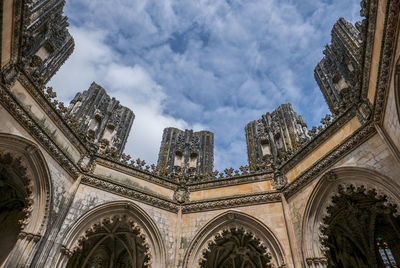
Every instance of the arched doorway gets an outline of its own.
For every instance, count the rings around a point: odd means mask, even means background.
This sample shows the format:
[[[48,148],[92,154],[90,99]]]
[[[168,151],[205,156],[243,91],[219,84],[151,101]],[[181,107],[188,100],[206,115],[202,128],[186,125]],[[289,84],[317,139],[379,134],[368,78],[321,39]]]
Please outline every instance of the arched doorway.
[[[270,262],[271,258],[269,253],[267,252],[267,248],[261,243],[260,239],[257,239],[253,234],[248,232],[242,228],[235,228],[231,227],[224,230],[215,236],[212,242],[209,244],[200,261],[200,268],[266,268],[271,267]]]
[[[400,204],[400,187],[391,179],[375,171],[363,168],[351,167],[341,167],[325,173],[315,187],[310,196],[304,212],[302,230],[302,254],[307,267],[313,268],[318,267],[396,267],[387,265],[386,259],[393,257],[398,262],[399,249],[397,245],[400,238],[400,224],[395,205]]]
[[[154,221],[148,216],[146,212],[134,203],[127,201],[115,201],[100,205],[94,208],[82,216],[71,226],[63,239],[62,248],[58,257],[53,264],[55,267],[82,268],[87,267],[92,268],[113,267],[123,268],[166,267],[165,251],[162,237]]]
[[[0,248],[0,265],[4,262],[18,240],[18,236],[23,228],[23,224],[28,217],[30,199],[31,189],[29,189],[29,181],[26,176],[26,168],[21,165],[21,158],[14,159],[9,152],[5,154],[0,154],[0,235],[1,239]]]
[[[141,268],[150,267],[150,256],[149,247],[146,243],[145,236],[138,225],[131,219],[124,215],[122,216],[114,216],[103,220],[95,224],[85,233],[85,237],[80,242],[79,249],[73,255],[69,261],[67,267],[70,268],[107,268],[111,267],[116,268]]]
[[[377,267],[397,267],[400,260],[400,217],[395,215],[397,208],[391,204],[387,204],[387,197],[382,195],[378,196],[375,190],[366,191],[365,187],[343,186],[338,186],[338,195],[333,196],[332,201],[332,205],[327,208],[328,215],[324,218],[321,232],[323,236],[322,243],[326,250],[325,254],[327,258],[328,267],[348,268]]]
[[[29,266],[32,259],[37,249],[38,243],[46,230],[49,216],[49,209],[51,206],[51,185],[50,176],[45,159],[37,146],[30,141],[18,136],[2,133],[0,133],[0,235],[1,239],[0,248],[0,265],[4,265],[4,267],[25,266]]]
[[[203,227],[195,236],[192,240],[185,254],[182,267],[187,268],[205,267],[209,268],[220,267],[225,268],[242,267],[246,268],[261,267],[285,267],[286,264],[284,252],[278,240],[268,227],[255,218],[244,213],[236,211],[227,211],[217,216]]]

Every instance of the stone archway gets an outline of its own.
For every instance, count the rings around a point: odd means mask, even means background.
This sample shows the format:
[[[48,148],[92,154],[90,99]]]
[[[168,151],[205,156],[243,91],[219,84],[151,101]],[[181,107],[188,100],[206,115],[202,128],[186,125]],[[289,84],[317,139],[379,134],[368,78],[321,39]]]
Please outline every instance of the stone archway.
[[[243,267],[263,267],[265,266],[258,266],[260,263],[267,266],[271,265],[274,267],[284,267],[286,262],[282,248],[279,242],[273,233],[262,223],[258,220],[250,216],[240,212],[234,211],[228,211],[216,217],[204,226],[196,235],[192,240],[185,255],[183,263],[183,267],[187,268],[204,267],[241,267],[243,266],[233,266],[237,264],[244,265]]]
[[[200,267],[205,268],[270,268],[271,257],[267,249],[257,237],[252,233],[247,232],[244,228],[240,228],[229,227],[216,235],[203,253],[200,262]]]
[[[395,260],[400,260],[400,245],[397,244],[400,239],[400,217],[395,215],[397,211],[396,206],[388,204],[386,196],[378,195],[374,189],[367,190],[362,186],[356,188],[352,185],[348,186],[343,186],[339,185],[337,195],[333,196],[332,203],[327,209],[328,216],[323,219],[323,224],[321,230],[321,242],[324,247],[328,267],[350,267],[354,268],[373,267],[388,267],[384,261],[389,263],[392,262],[390,267],[395,267],[395,261],[390,261],[388,254]],[[386,243],[386,249],[384,249],[382,243]],[[379,248],[383,249],[380,253]]]
[[[120,268],[146,268],[151,267],[151,255],[149,250],[149,246],[146,241],[146,236],[134,220],[126,215],[117,215],[104,219],[92,225],[90,229],[85,232],[84,236],[79,240],[77,248],[68,263],[67,268],[82,268],[86,267],[93,268],[107,268],[111,267]]]
[[[0,248],[0,265],[4,262],[18,240],[18,236],[24,226],[24,222],[26,222],[29,217],[29,212],[31,209],[30,203],[32,202],[31,190],[29,184],[29,180],[26,176],[26,168],[21,165],[21,158],[14,159],[10,153],[2,154],[0,152],[0,235],[1,239]]]
[[[91,210],[80,218],[70,229],[64,238],[61,253],[55,267],[94,267],[98,268],[103,267],[118,267],[122,268],[129,267],[166,267],[165,251],[161,235],[152,219],[140,208],[132,202],[124,201],[116,201],[101,205]]]
[[[31,142],[23,138],[12,135],[0,133],[0,237],[3,239],[0,247],[0,265],[5,267],[12,266],[17,266],[18,264],[29,265],[36,251],[39,241],[46,230],[49,214],[49,209],[51,201],[51,186],[50,177],[46,163],[43,156],[37,146]]]
[[[363,168],[349,167],[343,167],[327,172],[319,181],[313,191],[307,203],[303,219],[302,232],[302,253],[305,263],[310,267],[335,267],[365,267],[360,258],[352,259],[344,253],[353,252],[349,255],[359,256],[369,254],[376,255],[375,240],[383,230],[388,228],[376,228],[375,224],[386,224],[391,221],[396,223],[395,208],[390,204],[400,204],[400,187],[390,179],[377,172]],[[392,219],[386,222],[387,216]],[[370,260],[364,260],[370,265]],[[358,262],[360,266],[355,266]],[[364,228],[369,229],[360,231]]]

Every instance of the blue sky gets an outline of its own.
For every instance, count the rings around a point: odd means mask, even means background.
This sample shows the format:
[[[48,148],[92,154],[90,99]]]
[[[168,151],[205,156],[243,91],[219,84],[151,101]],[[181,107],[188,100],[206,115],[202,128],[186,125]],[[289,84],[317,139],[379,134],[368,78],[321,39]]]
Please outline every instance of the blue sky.
[[[324,46],[330,42],[330,30],[338,18],[342,17],[354,23],[359,20],[360,0],[245,0],[193,0],[67,0],[65,14],[69,17],[70,31],[75,40],[75,52],[49,83],[56,91],[60,99],[68,103],[76,93],[87,89],[93,80],[103,86],[110,95],[120,100],[122,104],[132,109],[136,116],[125,151],[134,157],[144,159],[149,163],[156,163],[162,132],[165,127],[190,128],[197,130],[206,129],[215,133],[215,168],[220,170],[247,164],[247,157],[244,127],[249,121],[257,119],[264,113],[273,111],[279,104],[291,102],[295,111],[303,115],[309,127],[319,124],[320,119],[329,112],[313,76],[314,67],[321,58]]]

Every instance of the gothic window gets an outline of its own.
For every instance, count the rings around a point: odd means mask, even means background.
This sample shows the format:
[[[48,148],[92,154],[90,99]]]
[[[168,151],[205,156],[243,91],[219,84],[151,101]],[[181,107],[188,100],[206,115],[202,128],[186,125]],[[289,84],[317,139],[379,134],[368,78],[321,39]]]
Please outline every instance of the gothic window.
[[[259,239],[255,238],[253,234],[239,228],[235,228],[231,227],[217,235],[206,251],[204,252],[203,257],[200,263],[200,268],[259,268],[270,267],[270,255],[265,247],[261,244]]]
[[[376,245],[378,249],[379,254],[381,257],[382,262],[384,263],[385,267],[398,267],[394,257],[388,243],[381,237],[377,237],[376,242],[377,240]]]
[[[332,79],[333,84],[337,91],[340,92],[345,88],[349,87],[348,86],[346,82],[343,77],[339,74],[336,74]]]
[[[107,126],[104,131],[103,138],[103,139],[108,141],[110,144],[115,133],[115,126],[112,124],[107,124]]]
[[[387,205],[387,198],[384,196],[377,196],[375,191],[371,191],[365,192],[365,189],[361,187],[356,189],[352,186],[345,188],[339,188],[340,195],[332,197],[332,205],[327,210],[330,215],[324,218],[324,228],[321,229],[324,238],[323,245],[327,249],[326,254],[328,261],[328,267],[359,268],[366,267],[396,267],[395,260],[400,260],[400,246],[398,242],[400,241],[400,218],[395,215],[396,207],[392,205]],[[377,242],[376,237],[385,239]],[[388,262],[391,266],[387,266]]]
[[[183,153],[180,151],[176,151],[174,161],[174,166],[178,167],[182,167],[183,165]]]
[[[99,223],[95,224],[85,233],[85,237],[81,239],[80,249],[73,254],[68,263],[67,268],[107,268],[111,267],[122,268],[143,268],[150,267],[150,256],[149,247],[146,243],[144,234],[136,224],[132,220],[125,216],[115,216],[103,220]]]
[[[90,120],[88,134],[89,137],[94,138],[95,138],[96,131],[97,131],[101,123],[101,116],[97,114],[96,114],[94,118]]]
[[[277,149],[281,149],[282,148],[282,144],[281,137],[280,133],[276,133],[274,138],[275,140],[275,142]]]
[[[270,147],[268,139],[261,139],[261,144],[262,154],[263,156],[268,155],[270,155],[271,154]]]
[[[190,156],[189,161],[189,168],[196,168],[197,164],[197,155],[196,153],[192,153]]]
[[[45,61],[50,55],[54,50],[50,45],[46,44],[41,47],[40,48],[35,54],[37,56],[43,61]]]

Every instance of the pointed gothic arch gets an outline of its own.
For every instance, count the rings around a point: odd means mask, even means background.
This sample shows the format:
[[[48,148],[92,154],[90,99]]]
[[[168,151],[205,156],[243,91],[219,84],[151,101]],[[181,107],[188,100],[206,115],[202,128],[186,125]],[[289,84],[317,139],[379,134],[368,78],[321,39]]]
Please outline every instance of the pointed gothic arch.
[[[324,220],[329,215],[328,208],[334,207],[333,198],[339,196],[340,189],[349,188],[353,188],[366,193],[373,191],[378,196],[385,196],[388,204],[400,206],[400,189],[399,185],[389,178],[373,170],[355,167],[341,167],[329,171],[324,174],[313,190],[308,200],[303,216],[302,227],[301,252],[304,262],[308,264],[308,267],[326,267],[327,263],[326,257],[324,253],[325,247],[320,241],[326,239],[325,235],[320,231],[325,227]]]
[[[184,268],[191,268],[200,267],[199,263],[208,247],[210,242],[214,241],[216,236],[226,231],[235,230],[242,230],[261,242],[263,246],[267,249],[268,253],[271,258],[271,264],[275,265],[275,267],[284,267],[286,263],[285,255],[282,247],[277,238],[272,231],[259,220],[251,216],[241,212],[235,211],[227,211],[217,216],[206,224],[195,236],[192,240],[184,256],[183,265]]]
[[[8,254],[4,260],[0,260],[6,268],[9,265],[16,265],[19,263],[29,264],[31,262],[39,242],[46,230],[52,201],[52,187],[50,175],[46,161],[42,153],[36,144],[24,138],[14,135],[4,133],[0,133],[0,149],[2,161],[1,166],[1,175],[2,179],[1,188],[4,188],[5,193],[0,194],[8,200],[7,194],[23,206],[16,209],[23,209],[21,216],[13,219],[13,217],[3,217],[4,222],[11,220],[14,224],[15,229],[8,231],[20,233],[14,239],[10,236],[9,244],[15,241],[10,252],[3,253],[3,255]],[[2,209],[2,213],[6,213],[6,209]],[[1,231],[8,232],[7,228]],[[1,205],[5,205],[4,201]]]
[[[100,205],[92,209],[79,218],[71,228],[67,232],[62,241],[61,255],[57,261],[56,267],[66,267],[67,265],[74,266],[68,263],[72,256],[84,248],[86,241],[98,233],[104,227],[106,230],[116,222],[120,222],[123,224],[122,229],[115,229],[120,233],[125,233],[129,232],[135,240],[135,242],[141,242],[140,249],[144,251],[143,263],[147,263],[147,266],[142,266],[155,268],[162,267],[166,267],[166,260],[165,249],[162,237],[156,225],[151,217],[142,209],[137,205],[129,201],[115,201]],[[124,249],[121,253],[119,258],[132,258],[128,243],[123,239],[116,237],[120,244]],[[102,246],[102,241],[97,241],[96,246]],[[95,252],[91,252],[92,255],[101,251],[100,249]],[[107,251],[107,248],[103,248],[102,251]],[[106,238],[103,235],[103,240]]]

